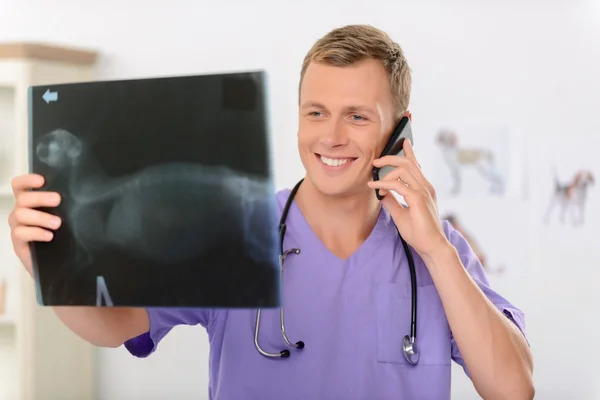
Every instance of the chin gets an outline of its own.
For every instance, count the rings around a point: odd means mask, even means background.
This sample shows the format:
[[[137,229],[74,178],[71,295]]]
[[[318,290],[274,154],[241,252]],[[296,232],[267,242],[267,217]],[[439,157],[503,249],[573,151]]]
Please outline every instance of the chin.
[[[353,179],[349,177],[348,178],[334,177],[325,177],[309,174],[307,177],[318,192],[326,196],[333,197],[346,197],[366,193],[364,192],[373,190],[367,186],[367,182],[365,179],[364,184],[360,184],[363,180],[356,177]]]

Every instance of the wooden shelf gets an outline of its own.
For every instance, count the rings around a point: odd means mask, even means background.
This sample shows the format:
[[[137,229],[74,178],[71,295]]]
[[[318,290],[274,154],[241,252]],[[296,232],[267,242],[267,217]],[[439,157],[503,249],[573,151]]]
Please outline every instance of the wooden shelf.
[[[9,315],[7,316],[0,316],[0,329],[11,328],[12,328],[16,327],[16,322],[15,318]]]
[[[10,185],[11,184],[3,184],[5,185],[0,185],[0,198],[8,197],[12,197],[13,195],[12,189]]]
[[[44,43],[20,42],[8,43],[0,44],[0,59],[38,60],[45,61],[53,61],[75,65],[79,65],[88,66],[92,65],[96,62],[98,55],[96,52],[77,48],[70,48]]]
[[[0,220],[4,221],[0,229],[0,278],[5,277],[9,281],[10,302],[5,315],[0,317],[0,400],[30,400],[46,398],[87,400],[94,398],[93,383],[93,347],[67,329],[49,307],[38,306],[33,282],[12,251],[12,245],[6,221],[13,205],[10,181],[14,176],[28,174],[28,139],[29,135],[27,94],[30,86],[89,81],[93,81],[94,65],[97,56],[95,52],[45,44],[31,43],[0,43]],[[65,354],[69,354],[67,363],[59,361]],[[3,382],[10,382],[9,388]]]

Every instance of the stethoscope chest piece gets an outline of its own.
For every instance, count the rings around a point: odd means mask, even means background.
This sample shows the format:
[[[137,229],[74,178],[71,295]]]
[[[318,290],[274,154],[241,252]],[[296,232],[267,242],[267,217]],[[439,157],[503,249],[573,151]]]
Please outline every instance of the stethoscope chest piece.
[[[419,353],[417,349],[416,344],[408,335],[404,336],[402,345],[403,349],[403,353],[406,359],[410,364],[415,365],[419,362]]]

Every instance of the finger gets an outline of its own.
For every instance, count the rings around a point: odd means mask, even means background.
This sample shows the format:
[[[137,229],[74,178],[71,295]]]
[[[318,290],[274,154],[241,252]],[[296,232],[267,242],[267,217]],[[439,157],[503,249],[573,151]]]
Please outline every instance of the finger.
[[[420,191],[425,189],[423,184],[415,175],[412,171],[399,167],[386,176],[384,180],[388,180],[387,179],[389,175],[391,179],[389,180],[395,181],[399,180],[410,187],[415,190],[419,190]]]
[[[387,174],[384,179],[399,179],[400,170],[403,168],[409,169],[429,192],[432,198],[436,199],[436,193],[432,184],[428,181],[419,165],[412,159],[406,157],[392,156],[385,156],[373,162],[374,166],[379,167],[388,165],[391,166],[396,167],[396,169]]]
[[[35,174],[26,174],[14,178],[11,183],[12,189],[14,194],[17,195],[22,192],[31,189],[35,189],[39,188],[43,186],[45,181],[41,175]]]
[[[411,143],[410,144],[410,140],[404,140],[403,144],[403,148],[405,156],[415,162],[416,165],[420,167]]]
[[[52,240],[54,236],[53,232],[39,227],[19,226],[13,230],[13,236],[16,242],[26,243],[33,242],[48,242]]]
[[[410,170],[413,175],[415,176],[422,188],[422,189],[426,190],[433,199],[436,199],[436,194],[435,190],[433,186],[427,179],[424,175],[422,169],[415,165],[414,161],[408,160],[412,167]]]
[[[433,199],[436,199],[436,194],[435,189],[431,183],[427,179],[424,175],[422,168],[416,157],[416,154],[410,141],[411,140],[405,140],[403,144],[403,149],[405,154],[408,159],[414,162],[417,167],[417,172],[415,172],[416,176],[420,179],[424,186],[426,187]]]
[[[396,180],[401,179],[401,176],[408,173],[412,175],[419,181],[420,181],[418,174],[418,170],[413,163],[408,160],[404,160],[407,162],[402,165],[394,169],[387,174],[385,176],[383,180]],[[404,182],[407,183],[409,182]]]
[[[434,200],[437,200],[436,193],[434,186],[427,180],[425,179],[423,183],[429,193]]]
[[[393,167],[408,166],[410,162],[406,157],[395,155],[388,155],[374,160],[372,164],[376,167],[381,168],[387,166]]]
[[[52,207],[57,207],[60,203],[61,199],[59,194],[54,192],[23,191],[17,194],[16,199],[16,204],[18,208],[29,208]]]
[[[401,182],[396,180],[391,181],[389,180],[381,180],[379,181],[369,181],[368,184],[372,189],[380,189],[380,194],[382,189],[386,191],[393,191],[406,198],[414,196],[416,191],[412,188]]]
[[[435,201],[436,199],[436,192],[434,187],[431,183],[425,176],[422,169],[419,164],[415,161],[411,160],[408,160],[414,165],[417,167],[410,170],[415,174],[415,175],[423,186],[431,196]]]
[[[374,160],[373,163],[374,166],[380,168],[387,166],[395,168],[395,169],[386,175],[384,179],[398,179],[398,171],[402,169],[407,169],[417,176],[420,172],[418,168],[413,161],[405,157],[397,156],[384,156],[384,157]]]
[[[390,155],[379,158],[373,161],[373,166],[380,168],[387,166],[393,167],[395,168],[402,167],[411,169],[415,175],[422,174],[422,172],[418,164],[413,160],[409,158],[401,156],[394,155]]]
[[[44,212],[28,208],[16,208],[13,213],[14,227],[23,226],[40,227],[54,230],[59,228],[61,224],[61,219],[58,217],[49,213]]]

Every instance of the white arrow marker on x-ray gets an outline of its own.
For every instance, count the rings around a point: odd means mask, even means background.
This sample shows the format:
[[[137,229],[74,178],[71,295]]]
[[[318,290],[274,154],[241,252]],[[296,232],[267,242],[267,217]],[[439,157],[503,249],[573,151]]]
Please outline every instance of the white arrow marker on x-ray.
[[[56,92],[51,92],[50,89],[46,89],[48,90],[42,96],[46,103],[49,103],[53,101],[57,101],[58,97],[58,93]]]

